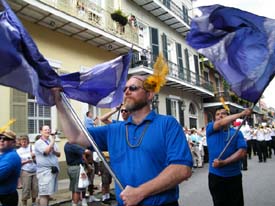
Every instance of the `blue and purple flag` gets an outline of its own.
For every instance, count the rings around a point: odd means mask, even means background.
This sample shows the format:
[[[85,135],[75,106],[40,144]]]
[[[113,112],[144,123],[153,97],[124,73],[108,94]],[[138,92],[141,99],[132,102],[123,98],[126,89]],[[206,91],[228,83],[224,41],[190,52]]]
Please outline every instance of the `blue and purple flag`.
[[[193,18],[191,25],[191,29],[186,38],[188,44],[209,59],[215,66],[217,70],[225,79],[232,89],[238,96],[251,102],[256,103],[262,95],[263,92],[273,78],[275,74],[275,20],[264,17],[258,16],[254,14],[234,8],[217,5],[199,7],[202,13],[201,16]]]
[[[131,58],[132,54],[130,51],[127,55],[121,56],[115,59],[95,66],[91,68],[86,70],[65,75],[61,76],[62,86],[66,95],[71,98],[77,100],[88,103],[95,106],[100,107],[111,108],[117,106],[122,103],[123,99],[123,90],[126,83],[129,65]]]
[[[54,100],[50,88],[55,87],[61,87],[61,82],[58,76],[50,66],[48,62],[40,53],[34,42],[19,20],[4,0],[0,0],[5,9],[4,11],[0,13],[0,80],[0,84],[18,89],[18,90],[29,93],[35,96],[39,104],[46,105],[54,105]]]
[[[129,52],[127,55],[121,56],[113,60],[103,63],[85,71],[68,74],[60,77],[51,67],[46,59],[42,56],[34,42],[19,20],[4,0],[0,0],[5,9],[0,15],[0,84],[11,87],[35,96],[38,104],[51,106],[55,104],[51,90],[54,87],[62,87],[66,95],[70,98],[100,107],[114,107],[120,104],[123,100],[123,90],[126,83],[127,75],[132,52]]]

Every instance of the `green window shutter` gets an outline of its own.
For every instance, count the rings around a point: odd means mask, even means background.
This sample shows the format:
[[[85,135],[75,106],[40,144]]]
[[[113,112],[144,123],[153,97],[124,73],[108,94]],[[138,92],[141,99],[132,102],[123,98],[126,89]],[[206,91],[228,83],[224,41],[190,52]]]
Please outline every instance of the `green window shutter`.
[[[178,75],[180,79],[184,80],[184,71],[183,62],[182,53],[182,49],[181,44],[177,43],[176,44],[176,49],[177,57],[178,71]]]
[[[11,118],[15,118],[16,120],[16,121],[11,127],[11,129],[17,133],[17,135],[24,134],[28,134],[27,125],[27,94],[23,92],[19,91],[15,89],[10,89],[11,93],[11,101],[10,114]]]
[[[196,85],[200,86],[198,85],[200,85],[200,80],[199,65],[198,56],[196,55],[194,55],[194,60],[196,75]]]
[[[185,60],[187,73],[187,81],[190,82],[191,80],[190,67],[189,56],[188,49],[185,49],[184,52],[185,56]]]
[[[179,117],[181,126],[184,126],[184,110],[182,110],[183,101],[178,101],[178,105],[179,109],[178,107],[179,115]]]
[[[150,30],[151,44],[153,59],[154,62],[159,54],[159,46],[158,33],[158,29],[154,28],[150,28]]]
[[[164,32],[162,36],[162,41],[163,55],[166,61],[168,61],[168,54],[167,41],[167,37]]]
[[[171,115],[171,100],[168,98],[166,98],[166,113],[167,115]]]

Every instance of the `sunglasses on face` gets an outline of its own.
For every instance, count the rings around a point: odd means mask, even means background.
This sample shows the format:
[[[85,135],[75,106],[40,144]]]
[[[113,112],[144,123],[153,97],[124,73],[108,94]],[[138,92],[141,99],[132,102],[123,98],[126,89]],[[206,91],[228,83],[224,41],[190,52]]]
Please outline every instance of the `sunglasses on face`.
[[[129,112],[125,109],[121,109],[121,113],[127,113]]]
[[[132,92],[137,90],[141,88],[142,88],[142,87],[134,85],[130,85],[132,86],[126,87],[124,88],[123,92],[125,92],[127,91],[128,88],[129,90],[130,91]]]
[[[0,137],[0,141],[3,141],[1,140],[5,141],[9,141],[13,140],[7,137],[2,135]]]

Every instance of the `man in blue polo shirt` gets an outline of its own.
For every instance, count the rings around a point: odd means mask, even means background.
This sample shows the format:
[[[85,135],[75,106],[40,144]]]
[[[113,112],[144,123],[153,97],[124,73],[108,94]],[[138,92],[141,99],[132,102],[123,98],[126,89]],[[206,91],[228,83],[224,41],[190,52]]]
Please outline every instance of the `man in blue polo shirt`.
[[[2,131],[0,134],[0,205],[7,206],[14,206],[18,204],[18,200],[17,183],[20,175],[21,169],[21,160],[19,156],[15,150],[15,145],[16,135],[14,132],[10,131]]]
[[[119,122],[100,127],[93,127],[87,128],[102,151],[109,151],[111,167],[124,187],[123,191],[116,185],[116,197],[119,205],[129,206],[130,205],[153,205],[178,206],[179,191],[178,184],[187,179],[191,176],[192,157],[185,135],[181,126],[176,119],[170,116],[159,115],[150,109],[150,104],[154,96],[155,92],[144,88],[145,77],[141,76],[132,76],[127,82],[124,91],[124,105],[127,111],[131,112],[131,116],[125,122]],[[83,145],[87,144],[87,140],[81,136],[68,136],[69,140]],[[55,93],[57,109],[62,112],[62,105],[59,99],[58,93]],[[65,121],[69,119],[64,116]],[[68,125],[71,123],[63,122]]]
[[[212,198],[215,206],[243,206],[244,204],[242,184],[241,163],[242,158],[246,155],[246,142],[244,138],[242,133],[239,131],[235,138],[234,138],[222,157],[219,159],[217,159],[220,154],[229,140],[231,136],[235,133],[235,129],[230,127],[230,125],[233,121],[237,119],[251,114],[251,109],[246,109],[238,114],[229,115],[228,111],[222,107],[216,110],[215,115],[215,121],[208,124],[206,131],[207,142],[209,153],[209,187]]]

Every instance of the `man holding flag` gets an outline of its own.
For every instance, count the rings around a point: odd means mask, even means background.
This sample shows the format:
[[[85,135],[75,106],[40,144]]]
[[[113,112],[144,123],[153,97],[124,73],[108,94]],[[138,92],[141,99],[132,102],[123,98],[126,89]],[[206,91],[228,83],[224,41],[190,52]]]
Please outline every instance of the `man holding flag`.
[[[178,206],[179,191],[178,184],[187,179],[191,176],[192,156],[186,138],[180,125],[173,117],[157,114],[149,108],[155,93],[159,92],[160,87],[164,85],[165,77],[159,77],[165,73],[161,71],[157,78],[157,83],[154,78],[141,76],[132,76],[127,82],[124,91],[124,105],[127,111],[131,112],[131,116],[125,121],[111,124],[100,127],[92,127],[88,128],[89,133],[91,134],[101,151],[109,151],[110,157],[110,165],[121,182],[122,188],[117,184],[115,189],[117,201],[119,206],[144,205],[155,205]],[[66,134],[70,142],[78,143],[84,146],[89,146],[90,144],[88,140],[72,121],[63,103],[60,98],[59,90],[54,88],[55,101],[60,116],[63,120],[63,127],[68,128],[67,132],[72,132]],[[158,65],[164,64],[160,61],[162,63],[155,63]],[[168,69],[166,64],[165,68]]]
[[[209,176],[208,176],[210,192],[213,198],[214,206],[243,206],[244,202],[242,186],[241,161],[246,155],[246,148],[247,146],[243,134],[239,131],[236,136],[232,141],[222,157],[218,159],[218,157],[236,130],[230,127],[231,123],[235,120],[241,117],[247,116],[251,114],[251,109],[246,109],[238,114],[229,115],[228,111],[222,107],[216,110],[214,122],[210,122],[207,126],[206,132],[207,142],[209,153]]]
[[[227,7],[220,5],[211,5],[209,6],[198,7],[202,14],[192,19],[191,28],[186,39],[187,43],[210,60],[214,64],[216,69],[223,77],[229,85],[231,90],[241,98],[256,104],[261,97],[263,92],[275,75],[275,20],[260,16],[234,8]],[[232,129],[228,127],[232,121],[240,117],[246,116],[251,114],[251,110],[247,109],[240,113],[232,115],[229,115],[225,109],[221,108],[216,111],[215,118],[215,122],[208,123],[207,132],[207,140],[210,156],[209,181],[209,187],[215,206],[244,205],[242,188],[242,184],[239,160],[244,156],[246,145],[243,136],[238,129],[232,137]]]

